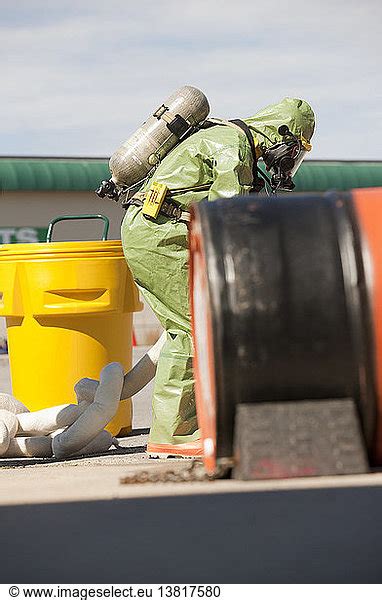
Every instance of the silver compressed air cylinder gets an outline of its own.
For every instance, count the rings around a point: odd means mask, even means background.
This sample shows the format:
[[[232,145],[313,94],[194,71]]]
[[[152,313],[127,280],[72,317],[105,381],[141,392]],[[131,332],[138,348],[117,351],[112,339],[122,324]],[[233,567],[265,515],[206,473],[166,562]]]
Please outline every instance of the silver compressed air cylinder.
[[[112,181],[118,186],[125,186],[130,187],[147,177],[149,173],[179,141],[187,131],[191,130],[207,118],[210,108],[208,101],[203,92],[193,86],[183,86],[170,96],[143,124],[135,133],[118,148],[110,158],[109,165],[112,176]]]

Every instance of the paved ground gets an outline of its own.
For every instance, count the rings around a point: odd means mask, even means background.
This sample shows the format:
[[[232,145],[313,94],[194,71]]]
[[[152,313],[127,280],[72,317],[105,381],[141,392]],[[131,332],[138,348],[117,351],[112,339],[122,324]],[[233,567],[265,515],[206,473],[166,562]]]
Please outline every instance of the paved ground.
[[[0,518],[2,539],[6,541],[0,552],[0,582],[47,583],[58,581],[65,583],[105,583],[200,582],[248,583],[345,582],[369,583],[382,581],[382,536],[381,532],[382,474],[257,482],[225,481],[190,483],[122,484],[121,479],[143,469],[155,470],[182,469],[190,463],[184,460],[163,461],[147,459],[144,452],[150,423],[151,385],[134,398],[134,434],[121,440],[121,448],[103,455],[63,461],[40,459],[0,459]],[[10,391],[7,357],[0,356],[0,391]],[[135,361],[145,349],[135,350]]]
[[[177,472],[190,465],[191,461],[180,459],[169,460],[149,459],[145,452],[151,418],[151,399],[153,384],[151,383],[134,398],[133,430],[131,435],[119,440],[120,448],[111,450],[105,454],[64,460],[27,458],[23,459],[0,458],[0,505],[30,504],[67,501],[102,500],[121,498],[194,494],[290,490],[327,488],[368,487],[382,487],[382,473],[357,476],[306,478],[291,480],[281,480],[249,482],[225,480],[210,482],[138,484],[124,484],[120,481],[127,476],[143,471],[164,473],[169,470]],[[0,391],[11,392],[11,385],[9,373],[8,356],[0,355]],[[134,362],[140,359],[148,348],[142,347],[134,348]]]
[[[121,447],[117,449],[112,449],[106,454],[60,461],[55,459],[0,459],[0,505],[34,504],[55,502],[107,500],[121,498],[216,493],[227,493],[280,490],[326,488],[356,486],[382,486],[382,474],[336,478],[329,477],[323,478],[253,482],[229,481],[225,480],[212,482],[138,484],[122,485],[121,480],[127,476],[145,470],[163,473],[170,469],[176,471],[181,470],[190,465],[190,461],[182,459],[168,460],[149,459],[145,453],[151,417],[151,404],[152,384],[149,385],[134,397],[133,431],[131,435],[119,440]],[[8,356],[0,356],[0,391],[11,392],[8,362]],[[143,347],[139,347],[134,350],[134,363],[142,356],[147,349]]]

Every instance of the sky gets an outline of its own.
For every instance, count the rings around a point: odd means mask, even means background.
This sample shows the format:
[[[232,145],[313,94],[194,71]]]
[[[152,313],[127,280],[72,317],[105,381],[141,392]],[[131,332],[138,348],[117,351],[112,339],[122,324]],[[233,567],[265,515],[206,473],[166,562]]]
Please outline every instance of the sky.
[[[288,96],[305,98],[315,110],[317,125],[310,159],[382,159],[382,34],[382,0],[154,0],[0,0],[0,53],[1,95],[0,156],[72,156],[107,157],[175,90],[185,84],[201,88],[210,101],[212,116],[224,118],[245,118],[267,105]]]

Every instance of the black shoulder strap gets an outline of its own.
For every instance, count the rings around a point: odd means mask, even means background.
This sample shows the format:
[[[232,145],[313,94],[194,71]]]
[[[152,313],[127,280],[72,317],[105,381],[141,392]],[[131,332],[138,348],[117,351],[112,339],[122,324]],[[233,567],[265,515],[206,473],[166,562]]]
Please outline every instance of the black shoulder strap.
[[[226,120],[214,118],[211,118],[204,121],[199,127],[201,129],[207,129],[219,125],[229,126],[241,129],[246,136],[252,152],[253,160],[253,164],[252,173],[253,179],[251,191],[257,193],[263,189],[265,185],[263,178],[259,176],[259,171],[257,165],[257,158],[255,144],[250,129],[246,123],[240,119]]]
[[[234,124],[244,131],[250,146],[253,158],[253,165],[252,172],[253,178],[252,191],[257,193],[264,187],[264,183],[263,179],[259,177],[257,163],[256,147],[250,129],[247,124],[243,121],[239,119],[233,119],[229,121],[229,122]]]

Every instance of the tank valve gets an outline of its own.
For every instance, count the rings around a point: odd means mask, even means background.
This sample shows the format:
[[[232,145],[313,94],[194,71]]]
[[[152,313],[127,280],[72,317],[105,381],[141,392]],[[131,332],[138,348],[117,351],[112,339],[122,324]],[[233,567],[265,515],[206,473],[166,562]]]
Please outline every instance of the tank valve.
[[[119,199],[119,192],[117,187],[111,178],[110,180],[103,180],[100,185],[94,192],[101,198],[107,197],[116,201],[120,200]]]

